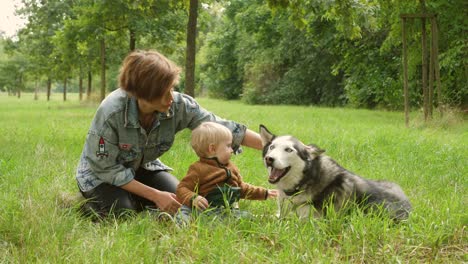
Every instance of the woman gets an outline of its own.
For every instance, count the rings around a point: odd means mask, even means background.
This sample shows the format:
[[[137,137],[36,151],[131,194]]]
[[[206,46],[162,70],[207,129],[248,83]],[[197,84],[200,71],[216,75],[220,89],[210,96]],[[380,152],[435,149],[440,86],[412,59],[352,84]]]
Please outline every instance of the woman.
[[[222,119],[200,107],[194,99],[188,96],[174,91],[179,79],[180,68],[161,54],[154,51],[134,51],[124,59],[119,76],[120,88],[109,94],[99,107],[90,127],[78,167],[76,178],[81,192],[85,198],[89,199],[87,206],[103,217],[111,212],[119,214],[127,210],[140,211],[147,207],[155,207],[173,215],[181,205],[175,194],[178,181],[174,176],[167,172],[172,170],[157,159],[172,147],[176,133],[186,128],[193,129],[203,122],[212,120],[229,128],[233,135],[233,148],[238,149],[240,145],[258,149],[262,148],[260,136],[243,125]]]

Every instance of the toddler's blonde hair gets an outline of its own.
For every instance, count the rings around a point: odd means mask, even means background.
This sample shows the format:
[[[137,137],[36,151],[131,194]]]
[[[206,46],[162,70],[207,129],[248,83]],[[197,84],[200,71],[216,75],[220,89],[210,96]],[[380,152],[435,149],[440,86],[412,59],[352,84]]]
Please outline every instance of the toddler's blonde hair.
[[[199,157],[206,157],[207,159],[209,145],[212,144],[216,145],[225,140],[232,139],[232,134],[230,130],[226,127],[220,124],[213,122],[204,122],[192,131],[191,138],[191,145],[194,150]]]

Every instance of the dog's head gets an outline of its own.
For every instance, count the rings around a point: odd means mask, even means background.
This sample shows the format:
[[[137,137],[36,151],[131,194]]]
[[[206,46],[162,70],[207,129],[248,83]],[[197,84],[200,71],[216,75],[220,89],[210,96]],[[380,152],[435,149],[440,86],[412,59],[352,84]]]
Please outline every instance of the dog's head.
[[[285,188],[298,183],[302,177],[304,169],[306,168],[307,163],[323,153],[324,151],[314,145],[305,145],[295,137],[287,135],[281,136],[277,136],[273,134],[264,126],[260,124],[260,134],[263,146],[263,161],[269,172],[269,177],[268,181],[273,184],[279,185]]]

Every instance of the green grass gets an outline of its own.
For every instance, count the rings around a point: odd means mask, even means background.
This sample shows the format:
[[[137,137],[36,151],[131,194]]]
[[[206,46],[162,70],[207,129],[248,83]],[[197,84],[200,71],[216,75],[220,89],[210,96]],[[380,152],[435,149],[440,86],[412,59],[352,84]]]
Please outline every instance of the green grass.
[[[95,104],[79,104],[76,95],[68,95],[69,101],[61,102],[61,95],[55,95],[49,103],[42,95],[39,101],[34,101],[32,94],[24,94],[21,99],[0,94],[0,263],[155,263],[179,262],[186,263],[313,263],[357,262],[376,263],[463,263],[468,261],[467,225],[468,143],[468,124],[463,118],[452,115],[426,125],[420,122],[420,113],[413,113],[411,127],[405,129],[403,113],[336,108],[325,108],[294,106],[251,106],[240,103],[199,98],[201,105],[223,117],[240,121],[256,131],[259,124],[265,124],[273,133],[294,135],[306,143],[315,143],[323,148],[343,166],[367,178],[391,180],[400,184],[415,207],[407,222],[396,225],[387,219],[364,216],[357,212],[344,216],[331,216],[325,219],[299,220],[295,217],[279,220],[274,217],[276,210],[276,201],[242,201],[240,206],[256,215],[253,220],[213,222],[209,221],[198,221],[186,229],[177,228],[171,221],[160,221],[147,212],[125,220],[113,220],[95,223],[81,217],[75,209],[64,206],[59,197],[61,192],[76,192],[75,170],[88,128],[96,108]],[[247,182],[269,188],[259,151],[244,149],[244,153],[233,158]],[[182,178],[190,163],[196,159],[189,145],[189,131],[177,135],[176,144],[161,160],[174,168],[176,177]]]

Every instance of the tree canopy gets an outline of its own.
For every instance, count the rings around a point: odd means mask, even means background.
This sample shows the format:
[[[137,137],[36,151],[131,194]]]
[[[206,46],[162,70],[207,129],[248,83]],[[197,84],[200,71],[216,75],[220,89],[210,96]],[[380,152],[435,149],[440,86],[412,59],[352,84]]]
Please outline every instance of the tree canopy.
[[[183,67],[193,68],[194,57],[186,59],[186,48],[190,57],[196,52],[195,76],[191,69],[187,88],[183,75],[179,89],[192,89],[195,80],[195,95],[203,94],[226,99],[241,99],[248,103],[259,104],[348,105],[356,107],[403,109],[402,60],[402,31],[401,14],[431,13],[436,15],[439,32],[439,57],[443,104],[466,107],[468,96],[467,42],[464,36],[467,30],[466,5],[462,0],[407,1],[395,0],[354,1],[350,0],[325,1],[273,0],[209,0],[205,1],[139,0],[94,1],[90,0],[23,0],[23,7],[16,11],[29,21],[14,39],[1,37],[0,70],[0,89],[12,92],[31,89],[39,82],[41,87],[53,81],[56,90],[66,92],[68,79],[79,80],[78,84],[69,85],[73,91],[83,91],[82,80],[88,78],[88,91],[92,83],[100,88],[101,96],[117,87],[116,78],[121,60],[130,51],[136,49],[157,49]],[[407,24],[409,55],[409,77],[411,106],[420,107],[422,94],[421,83],[421,47],[422,25],[421,19],[413,19]],[[196,13],[197,30],[189,26],[190,5]],[[426,34],[431,35],[430,27],[426,27]]]

